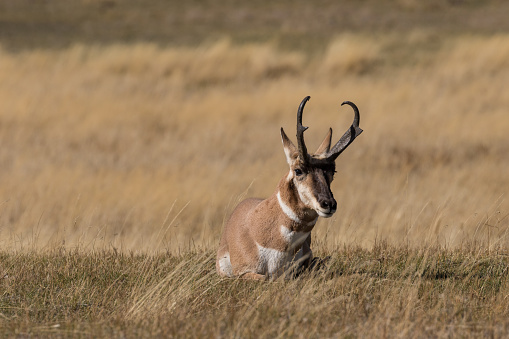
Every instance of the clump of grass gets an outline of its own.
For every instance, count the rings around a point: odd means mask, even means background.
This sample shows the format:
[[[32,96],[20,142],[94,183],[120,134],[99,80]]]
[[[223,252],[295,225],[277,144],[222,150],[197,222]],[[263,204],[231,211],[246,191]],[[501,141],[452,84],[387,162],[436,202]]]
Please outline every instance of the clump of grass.
[[[345,75],[360,75],[372,71],[376,64],[380,59],[380,55],[381,51],[380,44],[372,39],[367,39],[357,35],[344,35],[332,41],[327,50],[320,64],[320,72],[328,78],[340,77]]]

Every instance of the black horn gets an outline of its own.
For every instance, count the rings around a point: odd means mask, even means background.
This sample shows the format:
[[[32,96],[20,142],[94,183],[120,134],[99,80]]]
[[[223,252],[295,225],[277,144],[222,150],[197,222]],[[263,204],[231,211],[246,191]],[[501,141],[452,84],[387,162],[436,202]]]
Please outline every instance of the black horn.
[[[356,137],[360,135],[363,131],[359,126],[360,120],[360,116],[359,111],[356,105],[349,101],[344,101],[341,105],[347,104],[353,108],[355,114],[353,123],[351,126],[344,134],[340,139],[330,150],[327,156],[328,159],[334,161],[353,141]]]
[[[297,134],[298,150],[300,159],[305,163],[309,162],[308,161],[308,155],[306,146],[304,141],[304,137],[303,135],[304,131],[308,129],[308,127],[304,127],[302,124],[302,116],[305,105],[310,98],[310,96],[306,96],[302,101],[299,106],[297,114]]]

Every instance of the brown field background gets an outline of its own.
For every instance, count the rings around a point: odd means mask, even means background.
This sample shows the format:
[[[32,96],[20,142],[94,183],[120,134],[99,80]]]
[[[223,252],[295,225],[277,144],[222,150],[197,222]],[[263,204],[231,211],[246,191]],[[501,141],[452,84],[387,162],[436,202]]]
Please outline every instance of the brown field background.
[[[228,4],[207,14],[212,5],[189,3],[180,22],[171,10],[166,19],[183,33],[179,35],[157,17],[136,17],[134,4],[126,1],[124,18],[144,20],[129,36],[127,27],[111,30],[119,2],[75,2],[82,12],[74,12],[63,2],[23,13],[23,2],[3,2],[0,54],[0,245],[2,249],[45,249],[57,247],[152,252],[216,247],[225,218],[243,196],[268,197],[287,170],[279,134],[281,126],[294,137],[297,106],[305,95],[312,96],[304,116],[308,148],[316,148],[330,126],[337,140],[354,118],[350,108],[339,106],[346,99],[354,102],[360,107],[363,133],[337,161],[338,172],[332,186],[339,207],[335,217],[317,223],[313,245],[320,252],[348,244],[370,247],[378,240],[415,246],[428,242],[453,248],[474,242],[490,249],[508,246],[509,216],[508,194],[509,138],[509,36],[502,21],[507,6],[494,2],[481,7],[477,2],[421,5],[412,1],[390,2],[384,12],[398,14],[402,21],[387,15],[376,16],[377,4],[364,2],[359,14],[368,25],[357,29],[355,20],[327,21],[327,13],[335,6],[325,1],[319,15],[293,27],[291,19],[300,19],[294,10],[287,18],[273,7],[276,18],[253,20],[250,13],[267,15],[260,1],[243,11]],[[477,13],[491,15],[493,22],[474,19]],[[346,1],[343,14],[353,13],[355,4]],[[214,12],[231,9],[228,20]],[[109,27],[94,41],[94,33]],[[154,2],[154,14],[162,3]]]

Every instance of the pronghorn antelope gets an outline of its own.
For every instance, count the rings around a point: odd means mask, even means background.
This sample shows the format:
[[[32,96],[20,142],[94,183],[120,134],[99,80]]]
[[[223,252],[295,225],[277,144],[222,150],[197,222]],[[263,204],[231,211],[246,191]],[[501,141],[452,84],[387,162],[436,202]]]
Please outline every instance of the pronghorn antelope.
[[[297,148],[290,140],[281,127],[281,134],[284,151],[290,170],[280,181],[274,194],[265,200],[252,198],[245,200],[238,205],[225,225],[217,254],[216,269],[220,275],[229,277],[240,276],[244,278],[264,280],[277,278],[284,273],[290,277],[298,270],[308,267],[312,260],[312,252],[310,248],[311,238],[310,233],[316,223],[318,216],[329,218],[335,213],[337,205],[330,188],[335,171],[335,160],[363,130],[359,128],[360,115],[356,105],[348,101],[341,103],[351,105],[355,114],[353,124],[335,145],[331,147],[332,128],[314,154],[308,154],[303,134],[307,127],[302,126],[302,116],[305,104],[311,98],[308,96],[302,100],[297,113]]]

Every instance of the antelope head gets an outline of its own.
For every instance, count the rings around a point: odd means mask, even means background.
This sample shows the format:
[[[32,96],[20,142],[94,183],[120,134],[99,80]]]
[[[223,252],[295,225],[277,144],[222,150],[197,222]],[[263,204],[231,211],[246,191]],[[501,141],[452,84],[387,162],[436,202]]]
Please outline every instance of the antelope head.
[[[281,127],[281,133],[284,150],[290,170],[287,179],[288,183],[298,194],[300,200],[305,207],[314,211],[320,216],[327,218],[332,216],[336,212],[337,204],[330,189],[330,185],[333,180],[335,171],[335,160],[353,141],[363,130],[359,127],[360,117],[358,109],[355,104],[349,101],[342,102],[342,105],[346,104],[352,107],[355,114],[353,124],[344,134],[336,144],[331,147],[332,128],[330,128],[325,138],[314,154],[308,154],[304,138],[304,132],[308,127],[302,126],[302,116],[304,108],[311,96],[307,96],[302,101],[298,109],[297,116],[297,148],[287,136]]]

